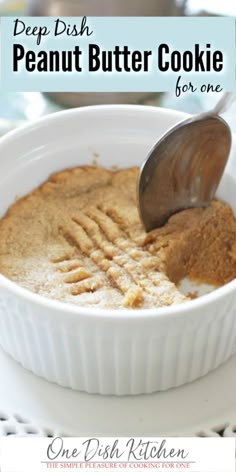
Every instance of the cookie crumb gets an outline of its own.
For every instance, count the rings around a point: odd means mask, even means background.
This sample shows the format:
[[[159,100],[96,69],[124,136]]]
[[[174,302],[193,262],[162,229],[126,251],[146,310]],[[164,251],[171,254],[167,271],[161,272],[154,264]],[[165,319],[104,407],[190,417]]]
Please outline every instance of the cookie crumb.
[[[94,152],[93,155],[92,165],[95,167],[99,166],[98,165],[99,154]]]
[[[199,292],[197,291],[191,291],[187,293],[187,297],[191,299],[195,299],[199,297]]]

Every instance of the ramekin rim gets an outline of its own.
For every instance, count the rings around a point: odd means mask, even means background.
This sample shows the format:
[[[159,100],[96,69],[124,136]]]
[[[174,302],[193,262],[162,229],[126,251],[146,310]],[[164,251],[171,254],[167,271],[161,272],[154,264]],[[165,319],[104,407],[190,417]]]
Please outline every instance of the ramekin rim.
[[[100,110],[107,111],[114,109],[120,110],[125,109],[129,111],[135,110],[142,113],[147,111],[155,114],[157,111],[168,115],[172,112],[174,112],[176,116],[183,117],[187,117],[191,115],[187,113],[179,110],[177,110],[164,108],[152,105],[128,104],[107,104],[103,105],[89,105],[81,107],[76,107],[72,109],[59,110],[31,121],[29,123],[28,121],[24,122],[18,127],[9,131],[4,135],[0,137],[0,146],[4,144],[13,137],[20,137],[25,130],[31,130],[35,128],[39,125],[42,125],[58,119],[75,114],[85,113],[84,111],[91,113]]]

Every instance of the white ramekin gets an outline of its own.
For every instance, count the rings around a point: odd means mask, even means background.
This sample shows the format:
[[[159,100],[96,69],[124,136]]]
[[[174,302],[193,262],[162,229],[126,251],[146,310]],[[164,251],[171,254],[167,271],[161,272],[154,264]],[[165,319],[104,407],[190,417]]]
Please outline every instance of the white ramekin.
[[[228,359],[236,350],[236,280],[200,298],[177,306],[160,309],[138,310],[103,310],[72,306],[38,296],[22,288],[0,275],[0,344],[6,352],[28,369],[40,376],[64,386],[93,393],[122,395],[148,393],[184,384],[204,375]],[[109,167],[115,165],[122,167],[140,165],[151,146],[165,130],[186,115],[174,111],[142,106],[120,106],[89,107],[57,113],[11,133],[0,140],[0,217],[16,198],[24,195],[37,186],[52,173],[68,167],[90,164],[98,154],[98,165]],[[234,147],[218,193],[219,197],[233,205],[236,200],[236,189],[234,171],[236,160]]]

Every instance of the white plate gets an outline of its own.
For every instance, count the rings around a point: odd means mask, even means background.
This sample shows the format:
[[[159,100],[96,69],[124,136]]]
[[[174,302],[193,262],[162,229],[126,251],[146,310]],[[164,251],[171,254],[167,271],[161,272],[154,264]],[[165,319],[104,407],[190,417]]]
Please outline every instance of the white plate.
[[[227,436],[235,436],[236,426],[236,355],[228,362],[207,376],[188,385],[157,394],[127,397],[102,396],[76,392],[45,381],[24,370],[21,366],[11,359],[0,349],[0,418],[5,416],[6,421],[0,421],[0,435],[4,435],[8,432],[23,435],[35,433],[41,436],[49,434],[54,435],[60,434],[75,436],[173,436],[177,435],[184,436],[200,435],[209,436],[220,434]]]

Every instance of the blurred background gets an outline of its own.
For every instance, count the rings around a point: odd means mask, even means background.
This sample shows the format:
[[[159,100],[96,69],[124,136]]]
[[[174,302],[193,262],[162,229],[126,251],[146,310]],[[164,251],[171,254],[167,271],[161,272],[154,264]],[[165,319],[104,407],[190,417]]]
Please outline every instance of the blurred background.
[[[27,15],[78,16],[106,16],[110,15],[127,16],[186,16],[207,16],[224,15],[236,16],[236,0],[115,0],[0,0],[0,15]],[[139,103],[176,109],[191,113],[195,113],[206,110],[214,106],[217,98],[215,94],[189,94],[176,98],[174,93],[157,94],[131,93],[126,94],[76,93],[61,93],[51,94],[29,93],[5,93],[3,90],[0,94],[0,135],[14,128],[27,120],[33,120],[46,114],[73,106],[80,106],[101,103]],[[236,103],[225,116],[232,128],[236,133]]]

